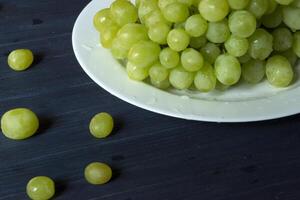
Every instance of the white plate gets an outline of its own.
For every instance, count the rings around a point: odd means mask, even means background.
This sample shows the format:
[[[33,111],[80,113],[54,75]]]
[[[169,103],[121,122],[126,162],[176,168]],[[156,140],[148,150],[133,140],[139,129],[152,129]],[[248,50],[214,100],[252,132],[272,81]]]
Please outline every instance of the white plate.
[[[99,85],[107,91],[125,101],[142,108],[155,112],[175,117],[193,120],[220,122],[243,122],[264,120],[277,118],[292,115],[300,112],[300,85],[299,81],[295,83],[290,87],[286,89],[275,89],[265,82],[254,86],[243,84],[237,86],[224,92],[217,91],[207,94],[202,94],[197,92],[172,90],[168,91],[163,91],[155,88],[145,83],[137,82],[133,81],[128,78],[123,66],[113,58],[109,51],[103,48],[99,44],[99,34],[95,30],[92,23],[93,17],[97,11],[110,5],[113,0],[92,0],[86,7],[79,16],[74,26],[72,38],[73,46],[75,54],[80,64],[86,73]],[[296,71],[300,75],[299,64]]]

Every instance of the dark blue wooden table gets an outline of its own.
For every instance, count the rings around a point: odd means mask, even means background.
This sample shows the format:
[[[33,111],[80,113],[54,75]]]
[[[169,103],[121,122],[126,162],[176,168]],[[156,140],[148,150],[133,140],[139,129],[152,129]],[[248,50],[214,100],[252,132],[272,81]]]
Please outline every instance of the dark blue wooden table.
[[[0,0],[0,115],[11,108],[20,107],[28,107],[37,113],[41,120],[41,129],[37,135],[25,141],[16,141],[8,140],[1,133],[0,140],[0,200],[20,200],[27,199],[25,189],[27,181],[33,176],[44,175],[52,177],[57,185],[57,194],[55,199],[76,200],[209,200],[300,200],[300,115],[271,121],[252,123],[228,124],[188,121],[167,117],[140,109],[114,97],[95,84],[81,69],[74,56],[71,44],[71,31],[77,16],[88,2],[83,0]],[[96,140],[89,134],[88,124],[91,117],[102,110],[111,113],[116,121],[116,128],[112,136],[104,140]],[[92,161],[106,162],[112,166],[114,171],[114,178],[109,184],[102,186],[92,186],[83,179],[83,168]],[[15,48],[31,48],[36,56],[36,63],[28,71],[17,73],[9,69],[6,63],[8,53]]]

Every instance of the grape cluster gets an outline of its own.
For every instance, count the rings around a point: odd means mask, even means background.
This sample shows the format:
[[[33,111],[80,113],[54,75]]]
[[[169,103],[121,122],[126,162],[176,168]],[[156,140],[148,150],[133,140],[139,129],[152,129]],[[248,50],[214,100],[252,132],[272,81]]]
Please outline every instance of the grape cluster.
[[[252,84],[256,84],[262,81],[265,76],[270,84],[276,87],[286,87],[290,85],[295,77],[293,67],[300,56],[300,0],[136,0],[135,5],[127,0],[115,0],[110,7],[99,11],[94,17],[94,26],[100,33],[100,42],[103,47],[110,49],[114,58],[125,60],[127,73],[130,78],[138,81],[149,80],[152,85],[165,90],[171,86],[180,90],[194,88],[202,92],[208,92],[214,90],[217,84],[223,85],[226,89],[242,80]]]

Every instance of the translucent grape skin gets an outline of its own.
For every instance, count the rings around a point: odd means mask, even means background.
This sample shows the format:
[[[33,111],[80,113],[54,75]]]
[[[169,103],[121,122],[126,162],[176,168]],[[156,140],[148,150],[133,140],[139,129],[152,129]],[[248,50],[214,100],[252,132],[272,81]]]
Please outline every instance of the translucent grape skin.
[[[110,26],[105,28],[100,34],[100,42],[104,48],[111,48],[113,41],[116,37],[119,30],[119,27],[116,25],[112,25]]]
[[[54,196],[55,192],[55,185],[54,181],[50,178],[45,176],[39,176],[32,178],[28,183],[26,189],[27,195],[33,200],[48,200],[52,198]]]
[[[270,84],[276,87],[287,87],[292,82],[294,75],[294,73],[291,65],[288,60],[284,57],[279,55],[277,55],[268,59],[266,66],[266,75],[268,80]]]
[[[252,60],[250,60],[242,65],[242,76],[245,81],[252,84],[256,84],[262,81],[265,75],[265,61],[263,61],[251,59]]]
[[[250,1],[251,0],[227,0],[229,5],[231,9],[236,10],[240,10],[246,8]]]
[[[180,90],[187,89],[192,85],[194,78],[194,73],[190,72],[188,72],[181,67],[183,66],[179,66],[171,70],[169,78],[170,84],[175,88]]]
[[[197,89],[202,92],[208,92],[213,90],[214,88],[215,90],[217,80],[216,79],[215,73],[213,68],[209,63],[205,62],[203,67],[196,73],[194,80],[194,84]]]
[[[159,58],[160,62],[165,68],[170,69],[175,67],[179,64],[180,58],[179,54],[178,52],[173,50],[170,48],[164,48],[160,53]]]
[[[190,42],[189,46],[195,49],[198,49],[204,46],[205,46],[205,45],[207,42],[207,40],[205,36],[201,36],[199,37],[192,37],[190,38]]]
[[[154,42],[158,43],[159,44],[167,44],[167,38],[170,31],[170,27],[167,24],[163,23],[157,23],[149,28],[148,35],[150,39]]]
[[[136,65],[130,62],[127,62],[126,68],[126,72],[127,72],[129,78],[136,81],[142,81],[146,79],[149,75],[149,67],[139,67]]]
[[[180,29],[174,29],[170,31],[167,38],[167,42],[170,48],[174,50],[174,51],[178,51],[178,52],[183,50],[187,48],[189,44],[190,40],[190,39],[189,35],[184,31],[186,30]]]
[[[206,34],[207,39],[211,42],[216,43],[222,43],[226,41],[230,36],[230,31],[229,29],[227,20],[221,20],[223,21],[215,22],[211,22],[208,24],[208,28]]]
[[[39,127],[39,122],[38,118],[35,113],[30,110],[26,108],[17,108],[6,112],[2,117],[1,120],[1,128],[4,135],[5,136],[10,139],[17,140],[22,140],[30,137],[36,133]]]
[[[197,50],[190,48],[188,48],[184,50],[181,55],[181,63],[183,67],[186,71],[193,72],[200,70],[203,66],[204,62],[204,59],[200,52],[197,51]]]
[[[90,133],[95,137],[98,138],[105,138],[110,135],[112,131],[114,126],[114,122],[112,117],[110,114],[103,112],[95,115],[91,120],[89,126]]]
[[[240,80],[241,74],[241,66],[237,58],[228,54],[223,54],[218,57],[215,62],[215,71],[217,79],[223,84],[226,85],[230,86],[235,84]]]
[[[226,17],[229,12],[229,6],[227,1],[221,0],[201,0],[198,8],[200,13],[203,17],[205,19],[208,21],[213,22],[221,21],[222,20]]]
[[[111,5],[110,7],[110,11],[112,19],[121,27],[125,25],[125,24],[132,23],[136,22],[138,18],[138,13],[136,8],[130,1],[126,0],[115,0]]]
[[[286,25],[293,30],[300,30],[300,8],[289,6],[284,6],[283,9],[283,20]]]
[[[149,71],[149,75],[152,81],[153,80],[154,80],[158,82],[161,82],[167,79],[168,79],[169,73],[168,69],[164,67],[158,62],[156,63],[152,66],[151,66]]]
[[[256,28],[256,20],[254,16],[254,15],[247,11],[243,10],[239,11],[234,11],[229,17],[228,23],[230,31],[235,35],[244,38],[246,38],[250,36],[255,32]]]
[[[212,43],[208,43],[203,47],[202,47],[200,51],[203,56],[205,61],[211,64],[215,64],[214,63],[217,58],[221,53],[221,50],[220,49],[216,44]]]
[[[261,20],[263,25],[268,28],[275,28],[279,26],[282,22],[283,18],[282,17],[282,8],[278,6],[275,11],[270,14],[266,15],[263,16]]]
[[[189,17],[189,13],[188,6],[184,4],[176,2],[168,5],[162,10],[162,12],[166,20],[170,21],[168,22],[176,23],[183,22]]]
[[[85,168],[84,173],[85,178],[88,183],[95,185],[101,185],[106,183],[110,181],[112,177],[112,169],[107,164],[98,162],[95,162],[91,163]]]
[[[157,44],[151,41],[139,41],[139,42],[133,45],[128,54],[128,61],[137,66],[138,67],[143,68],[148,67],[157,61],[160,53],[160,46]]]
[[[114,58],[117,59],[123,59],[127,58],[128,52],[129,51],[126,47],[126,45],[123,46],[119,38],[118,37],[114,39],[111,46],[111,52]]]
[[[268,15],[274,12],[276,9],[277,8],[279,7],[277,2],[275,1],[277,0],[270,0],[267,2],[269,2],[268,4],[268,8],[265,14],[266,15]]]
[[[7,61],[9,67],[15,71],[23,71],[27,69],[32,65],[34,58],[32,51],[28,49],[16,49],[9,54]]]
[[[272,35],[265,30],[260,28],[255,31],[255,32],[249,39],[249,54],[253,59],[264,60],[272,53],[273,49],[273,39]]]
[[[248,11],[249,11],[258,19],[262,17],[263,15],[267,13],[269,4],[269,0],[250,0],[250,3],[248,5],[248,9],[247,7]]]
[[[242,56],[247,53],[249,47],[249,43],[247,39],[238,37],[239,36],[231,35],[229,39],[226,41],[224,45],[228,53],[236,57],[238,57]]]
[[[294,1],[292,0],[276,0],[277,3],[283,5],[288,5],[292,3]]]
[[[144,23],[147,28],[149,28],[157,24],[158,23],[163,23],[169,26],[171,26],[171,23],[167,21],[164,17],[162,13],[159,9],[158,9],[151,11],[151,12],[146,15],[145,15],[144,19]]]
[[[188,34],[192,37],[199,37],[205,34],[206,31],[208,27],[207,21],[199,14],[197,14],[189,17],[185,23],[185,29]]]
[[[273,46],[274,50],[279,51],[285,51],[291,48],[293,44],[293,38],[292,34],[290,30],[286,28],[277,28],[272,32],[273,38]]]
[[[167,6],[173,3],[179,2],[176,0],[158,0],[158,5],[161,10],[165,8]]]
[[[299,31],[295,33],[294,32],[293,41],[293,50],[296,55],[300,58],[300,31]]]
[[[149,0],[145,1],[144,0],[140,1],[140,4],[138,8],[138,16],[142,24],[145,24],[145,17],[150,13],[155,10],[158,10],[159,8],[157,2],[157,0]]]
[[[97,12],[94,17],[93,20],[94,27],[100,32],[101,32],[107,27],[113,24],[115,24],[111,18],[110,10],[108,7]]]

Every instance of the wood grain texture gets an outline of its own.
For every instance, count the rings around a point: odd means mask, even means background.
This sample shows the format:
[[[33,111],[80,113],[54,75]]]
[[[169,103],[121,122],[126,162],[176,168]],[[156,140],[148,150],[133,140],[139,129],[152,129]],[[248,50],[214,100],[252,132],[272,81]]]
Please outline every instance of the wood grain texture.
[[[25,187],[27,182],[32,176],[45,175],[52,177],[57,182],[57,194],[55,199],[68,200],[216,200],[300,200],[300,115],[266,122],[231,124],[193,122],[167,117],[137,108],[116,98],[93,83],[81,69],[74,56],[71,44],[71,30],[78,14],[88,2],[83,0],[0,0],[0,116],[9,109],[17,107],[29,107],[41,117],[41,128],[38,135],[24,141],[12,141],[0,136],[0,200],[26,200]],[[94,139],[88,132],[88,122],[94,114],[102,111],[109,112],[114,116],[117,124],[113,135],[105,140]],[[83,177],[83,168],[92,161],[101,161],[110,164],[114,171],[114,178],[109,184],[102,186],[94,186],[87,184]],[[33,50],[37,58],[34,66],[27,71],[19,73],[14,72],[6,66],[7,53],[16,48],[29,48]]]

